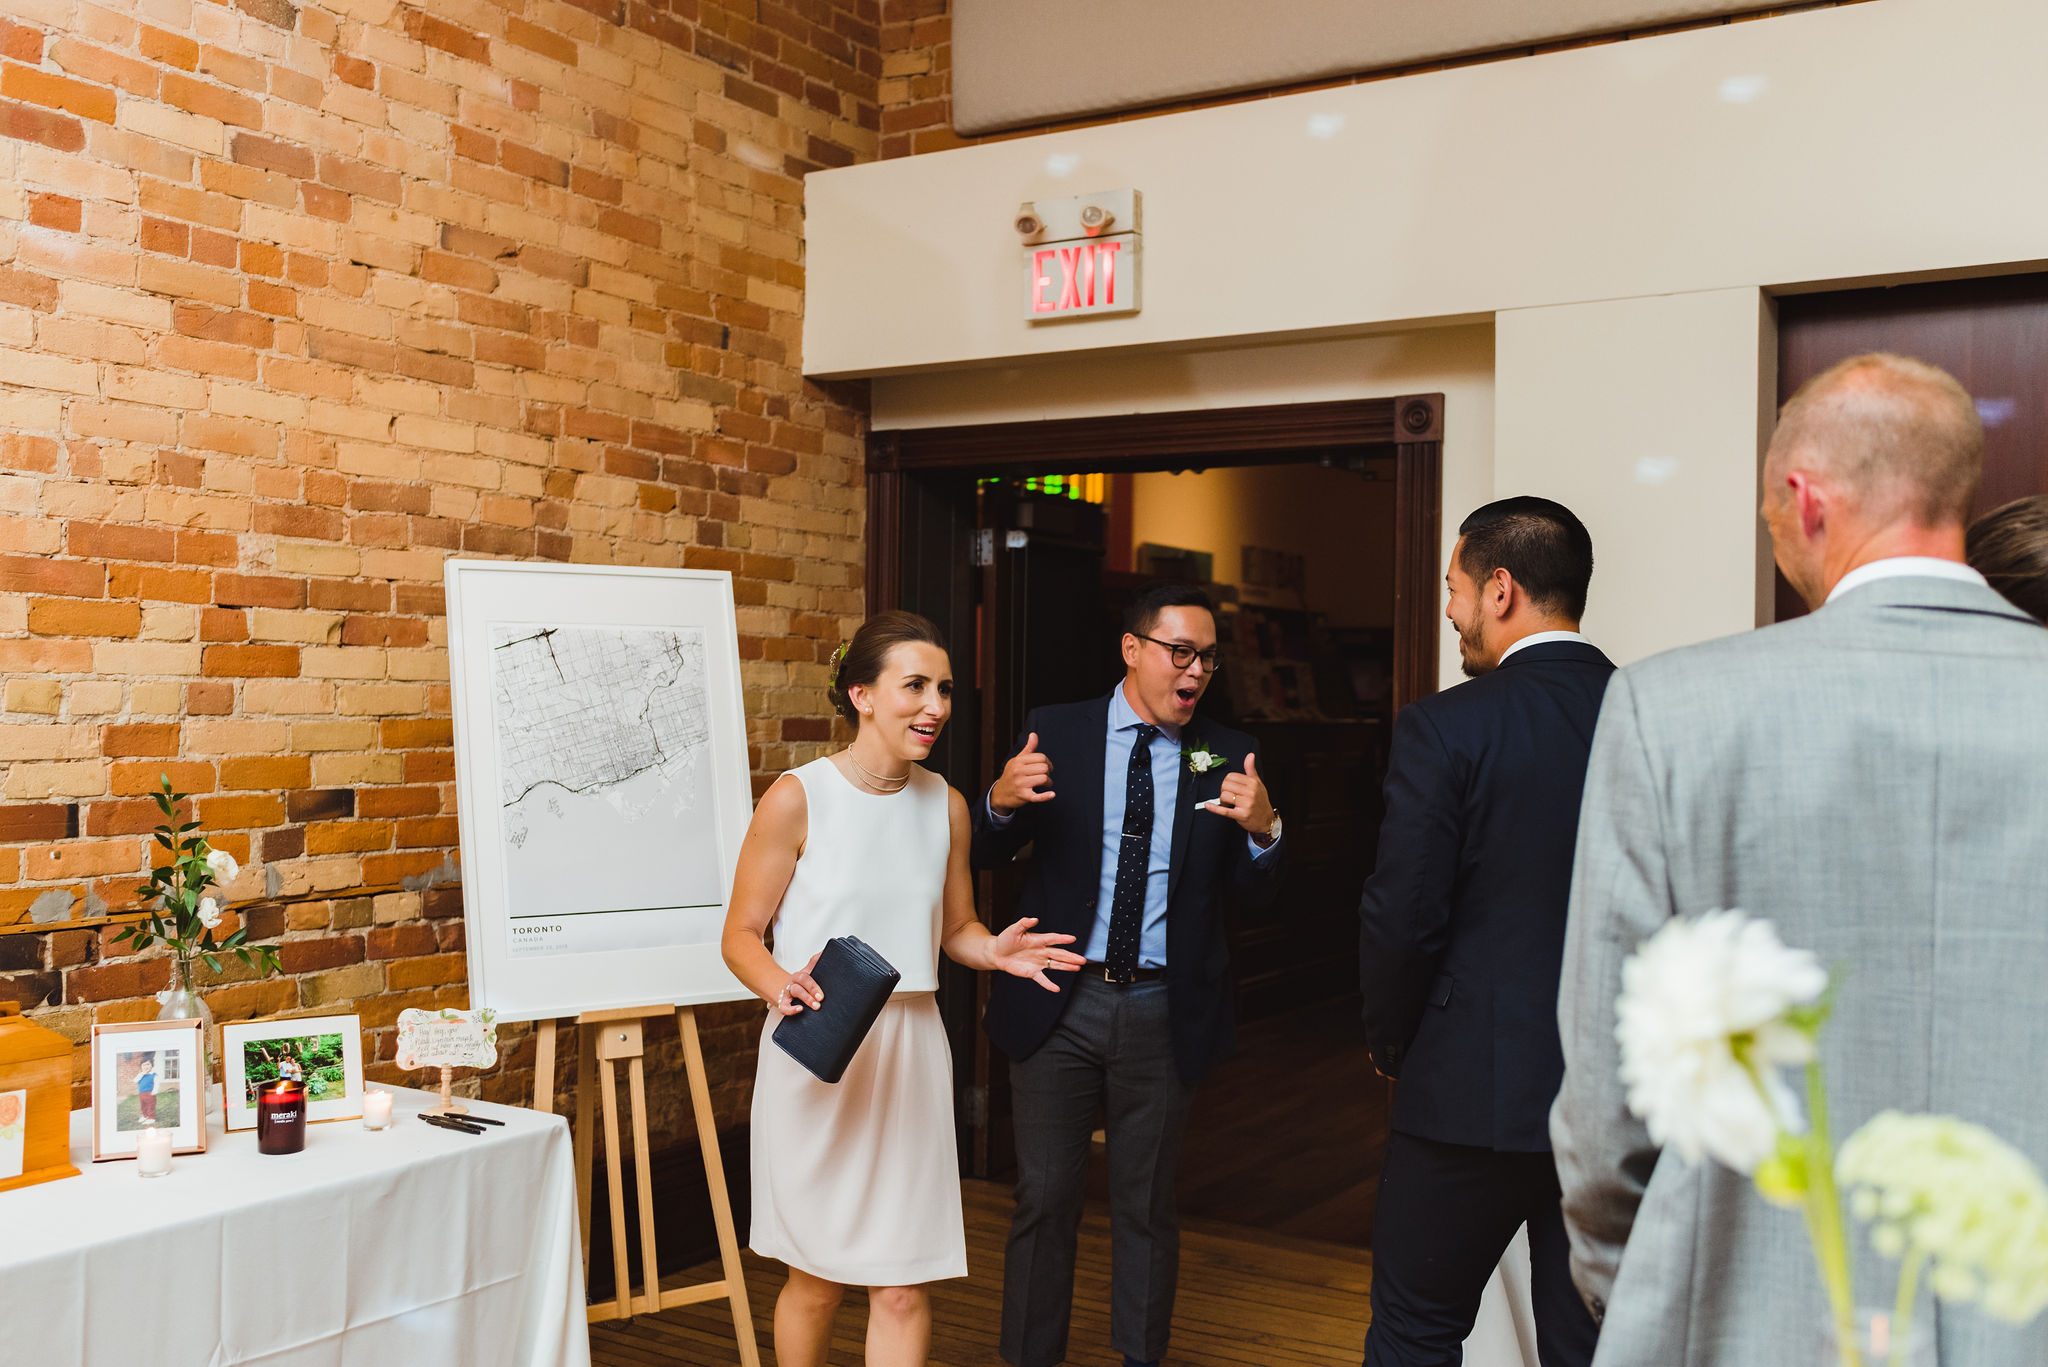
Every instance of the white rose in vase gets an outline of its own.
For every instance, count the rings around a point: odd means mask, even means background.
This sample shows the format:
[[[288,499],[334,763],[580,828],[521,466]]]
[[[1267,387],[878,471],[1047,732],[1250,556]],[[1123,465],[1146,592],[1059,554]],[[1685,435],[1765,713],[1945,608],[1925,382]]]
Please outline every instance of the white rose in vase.
[[[239,865],[232,855],[219,849],[209,849],[204,860],[217,883],[224,885],[232,881],[239,873]]]

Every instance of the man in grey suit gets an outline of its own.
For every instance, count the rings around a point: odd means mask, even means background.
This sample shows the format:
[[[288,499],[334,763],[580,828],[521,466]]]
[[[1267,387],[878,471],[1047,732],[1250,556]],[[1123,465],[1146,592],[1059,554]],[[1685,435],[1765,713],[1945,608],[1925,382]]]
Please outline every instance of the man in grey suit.
[[[1809,948],[1840,975],[1839,1000],[1822,1040],[1838,1141],[1883,1107],[1954,1114],[1987,1126],[2048,1167],[2048,1096],[2037,1076],[2048,1042],[2048,716],[2048,631],[1997,596],[1963,561],[1965,523],[1981,470],[1982,432],[1971,400],[1945,372],[1896,356],[1848,359],[1811,381],[1786,405],[1765,462],[1763,510],[1781,569],[1815,611],[1806,618],[1656,657],[1616,673],[1596,731],[1578,838],[1559,1012],[1567,1072],[1550,1120],[1577,1283],[1601,1324],[1599,1367],[1797,1364],[1820,1361],[1827,1302],[1799,1216],[1767,1205],[1739,1173],[1658,1152],[1625,1104],[1614,1024],[1623,961],[1670,917],[1733,907],[1775,921],[1787,945]],[[1940,1361],[1999,1367],[2048,1363],[2048,1322],[2017,1330],[1964,1308],[1935,1315]],[[1888,1306],[1897,1271],[1851,1230],[1859,1302]]]

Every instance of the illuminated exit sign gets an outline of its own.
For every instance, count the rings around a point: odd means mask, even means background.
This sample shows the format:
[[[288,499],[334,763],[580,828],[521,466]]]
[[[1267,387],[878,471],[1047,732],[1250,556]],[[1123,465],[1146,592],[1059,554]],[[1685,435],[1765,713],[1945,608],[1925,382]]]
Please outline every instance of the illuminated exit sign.
[[[1137,312],[1139,304],[1142,199],[1136,190],[1103,191],[1051,201],[1029,201],[1019,206],[1015,226],[1022,239],[1026,319],[1032,322]]]
[[[1027,248],[1029,295],[1028,314],[1033,320],[1075,316],[1135,312],[1138,308],[1138,233],[1126,233],[1077,242],[1055,243]]]

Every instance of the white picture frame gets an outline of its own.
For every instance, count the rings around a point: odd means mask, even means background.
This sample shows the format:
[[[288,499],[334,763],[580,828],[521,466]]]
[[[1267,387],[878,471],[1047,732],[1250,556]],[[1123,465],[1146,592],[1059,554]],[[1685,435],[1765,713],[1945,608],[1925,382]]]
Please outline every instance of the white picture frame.
[[[224,1124],[229,1132],[257,1128],[257,1106],[251,1087],[276,1075],[291,1075],[286,1071],[252,1078],[252,1052],[274,1052],[305,1070],[313,1058],[326,1056],[319,1046],[339,1035],[338,1065],[328,1065],[324,1071],[341,1070],[342,1093],[338,1096],[324,1094],[320,1078],[300,1076],[309,1086],[305,1109],[308,1124],[362,1117],[364,1086],[360,1016],[339,1014],[315,1017],[275,1018],[227,1024],[221,1027],[224,1082]]]
[[[679,1006],[749,998],[723,962],[718,943],[752,797],[731,577],[721,571],[450,559],[445,574],[469,1006],[492,1009],[501,1023],[648,1005]]]
[[[137,1158],[141,1130],[152,1120],[170,1133],[173,1154],[201,1153],[207,1146],[206,1072],[202,1021],[180,1020],[93,1024],[90,1037],[93,1162]]]

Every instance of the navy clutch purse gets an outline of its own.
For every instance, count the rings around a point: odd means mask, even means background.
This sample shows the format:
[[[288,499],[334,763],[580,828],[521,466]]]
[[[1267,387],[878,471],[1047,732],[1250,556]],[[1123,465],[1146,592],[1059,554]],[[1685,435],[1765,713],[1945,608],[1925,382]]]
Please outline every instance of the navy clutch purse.
[[[846,936],[829,940],[810,974],[825,995],[822,1007],[782,1018],[772,1034],[773,1043],[824,1083],[838,1083],[901,977],[900,972],[856,937]]]

